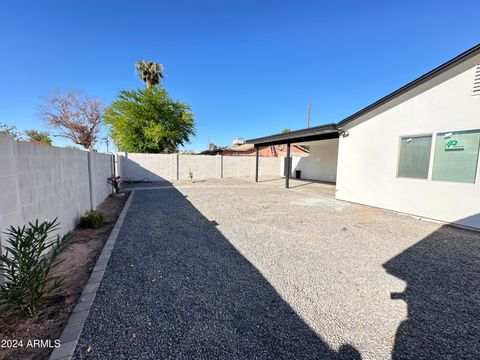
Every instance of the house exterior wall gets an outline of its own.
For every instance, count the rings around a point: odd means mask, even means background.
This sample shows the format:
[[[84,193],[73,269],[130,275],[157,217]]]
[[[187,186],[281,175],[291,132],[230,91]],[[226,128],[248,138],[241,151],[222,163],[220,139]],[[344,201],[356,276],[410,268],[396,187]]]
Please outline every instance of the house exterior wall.
[[[379,108],[344,126],[343,130],[348,130],[348,136],[340,137],[339,147],[336,198],[342,200],[373,206],[471,227],[480,228],[480,179],[478,165],[475,184],[436,181],[432,180],[433,151],[437,132],[480,129],[480,96],[472,96],[475,65],[480,62],[480,56],[477,55]],[[433,133],[428,179],[398,178],[397,174],[400,137],[417,135]]]
[[[310,152],[310,156],[306,157],[296,158],[292,163],[292,177],[295,177],[295,170],[301,170],[301,178],[332,182],[336,182],[338,149],[339,139],[331,139],[329,140],[325,140],[319,141],[314,144],[309,145]]]

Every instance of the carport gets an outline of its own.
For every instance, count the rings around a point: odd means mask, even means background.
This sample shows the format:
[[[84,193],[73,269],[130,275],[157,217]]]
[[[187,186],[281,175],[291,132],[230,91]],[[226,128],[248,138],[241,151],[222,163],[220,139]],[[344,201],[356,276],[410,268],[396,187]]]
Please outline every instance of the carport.
[[[255,182],[258,182],[259,176],[259,148],[274,145],[287,145],[286,167],[285,182],[285,187],[289,189],[289,185],[291,173],[291,159],[290,150],[291,144],[308,143],[325,140],[338,139],[341,132],[334,123],[328,124],[284,133],[258,138],[247,140],[247,143],[254,144],[256,151]]]

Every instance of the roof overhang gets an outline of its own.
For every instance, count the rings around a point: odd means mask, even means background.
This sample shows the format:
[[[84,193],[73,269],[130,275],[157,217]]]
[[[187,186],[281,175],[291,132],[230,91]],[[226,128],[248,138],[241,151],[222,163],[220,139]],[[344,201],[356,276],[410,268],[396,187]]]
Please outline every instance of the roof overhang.
[[[257,147],[293,143],[298,143],[312,141],[332,139],[339,137],[339,131],[335,124],[327,124],[325,125],[319,126],[293,131],[286,133],[282,133],[264,137],[247,140],[246,143],[253,144]]]

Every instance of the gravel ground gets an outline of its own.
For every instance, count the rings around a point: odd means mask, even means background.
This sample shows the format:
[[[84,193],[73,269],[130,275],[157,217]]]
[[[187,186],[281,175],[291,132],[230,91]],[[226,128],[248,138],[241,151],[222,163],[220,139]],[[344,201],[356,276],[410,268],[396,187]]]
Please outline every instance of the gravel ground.
[[[480,358],[480,233],[418,220],[391,212],[337,201],[325,193],[316,196],[298,191],[284,190],[275,182],[253,184],[239,180],[218,180],[192,184],[177,181],[176,187],[136,192],[77,348],[74,358],[121,359],[205,359],[210,358],[243,359],[257,358],[262,359],[476,359]],[[90,346],[94,351],[87,355],[85,349]]]

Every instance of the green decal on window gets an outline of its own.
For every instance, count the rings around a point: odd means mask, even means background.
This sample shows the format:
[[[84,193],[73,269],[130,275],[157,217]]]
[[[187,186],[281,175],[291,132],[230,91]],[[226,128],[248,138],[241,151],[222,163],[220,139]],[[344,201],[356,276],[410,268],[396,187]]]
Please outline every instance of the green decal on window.
[[[462,150],[464,149],[464,145],[462,145],[458,139],[446,138],[445,140],[444,138],[445,146],[445,150],[447,151],[458,150]]]
[[[433,180],[469,183],[475,183],[477,168],[480,143],[480,130],[474,130],[470,131],[465,131],[441,133],[437,134],[434,157],[432,178]]]

